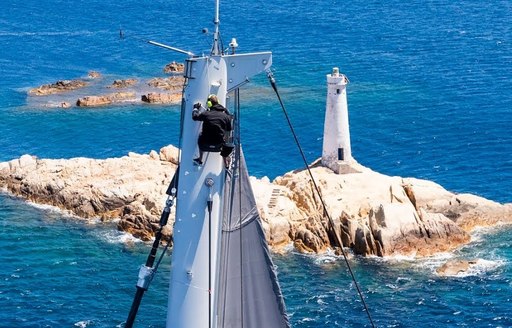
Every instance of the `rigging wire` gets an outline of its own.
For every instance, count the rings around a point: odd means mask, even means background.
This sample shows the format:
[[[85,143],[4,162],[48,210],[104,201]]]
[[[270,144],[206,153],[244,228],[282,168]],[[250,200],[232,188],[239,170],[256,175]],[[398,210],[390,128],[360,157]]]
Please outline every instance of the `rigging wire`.
[[[293,136],[296,144],[299,150],[306,168],[312,181],[315,190],[321,202],[322,207],[325,215],[328,219],[329,224],[334,234],[336,241],[340,248],[342,253],[349,272],[356,288],[359,296],[367,315],[372,327],[376,327],[371,316],[369,309],[364,299],[364,296],[357,281],[354,273],[349,263],[347,255],[343,247],[341,240],[336,231],[334,223],[330,215],[327,210],[327,208],[316,182],[311,171],[304,153],[287,112],[283,102],[277,89],[276,83],[271,71],[268,71],[268,77],[272,87],[275,92],[284,114]]]
[[[139,280],[136,287],[136,294],[133,301],[124,327],[129,328],[133,327],[136,316],[144,294],[157,272],[161,262],[168,249],[173,242],[173,235],[170,236],[155,265],[154,264],[159,245],[163,236],[163,230],[167,223],[175,199],[178,186],[179,172],[179,163],[166,193],[168,194],[165,207],[160,219],[160,226],[155,235],[155,239],[145,265],[147,274],[143,282],[144,284]],[[178,157],[179,161],[181,160],[182,133],[183,129],[185,101],[183,99],[181,107],[180,134],[179,140]],[[187,83],[187,78],[185,78],[183,89],[184,90]]]

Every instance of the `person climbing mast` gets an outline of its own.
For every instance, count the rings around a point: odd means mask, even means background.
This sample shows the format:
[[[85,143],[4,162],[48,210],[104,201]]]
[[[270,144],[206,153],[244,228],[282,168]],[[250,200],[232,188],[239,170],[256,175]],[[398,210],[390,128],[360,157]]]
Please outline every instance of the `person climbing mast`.
[[[202,130],[198,139],[199,155],[200,156],[194,159],[194,164],[199,166],[203,164],[203,152],[221,152],[226,168],[228,168],[230,163],[229,158],[232,148],[226,145],[229,133],[232,129],[232,117],[226,108],[220,104],[219,104],[217,96],[212,94],[208,97],[207,102],[208,109],[205,109],[201,103],[194,104],[194,108],[192,114],[192,119],[195,121],[203,121]]]

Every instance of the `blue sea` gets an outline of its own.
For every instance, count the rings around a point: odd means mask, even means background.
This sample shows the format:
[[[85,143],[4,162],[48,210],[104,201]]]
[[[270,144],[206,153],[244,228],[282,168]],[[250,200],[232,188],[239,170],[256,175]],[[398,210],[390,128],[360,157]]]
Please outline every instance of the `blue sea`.
[[[481,1],[473,0],[352,1],[230,0],[221,1],[221,36],[226,46],[234,36],[239,42],[238,52],[274,51],[273,69],[277,85],[309,162],[321,156],[323,121],[326,93],[326,76],[335,66],[350,79],[348,93],[352,154],[362,164],[384,174],[433,180],[453,192],[475,194],[502,203],[512,202],[512,3],[508,0]],[[28,89],[60,80],[82,78],[91,70],[99,71],[107,81],[122,78],[146,79],[164,75],[162,68],[171,61],[184,61],[183,55],[146,44],[150,39],[198,54],[210,52],[215,1],[184,0],[120,1],[6,0],[0,13],[0,161],[7,161],[28,153],[40,158],[119,157],[130,151],[144,153],[178,142],[179,107],[175,106],[129,105],[88,109],[45,108],[41,99],[27,96]],[[120,327],[127,316],[135,290],[139,264],[144,263],[150,246],[117,232],[113,224],[79,222],[52,208],[34,205],[5,194],[0,195],[0,327]],[[512,327],[512,226],[476,230],[471,243],[452,253],[421,259],[405,258],[354,258],[349,260],[377,327]],[[312,256],[293,253],[273,256],[293,327],[371,327],[343,260],[330,254]],[[243,145],[251,175],[274,177],[304,166],[285,119],[266,77],[262,74],[241,91]],[[141,305],[136,327],[165,327],[169,262],[167,255]],[[436,276],[435,268],[451,258],[480,259],[479,264],[463,275],[447,278]]]

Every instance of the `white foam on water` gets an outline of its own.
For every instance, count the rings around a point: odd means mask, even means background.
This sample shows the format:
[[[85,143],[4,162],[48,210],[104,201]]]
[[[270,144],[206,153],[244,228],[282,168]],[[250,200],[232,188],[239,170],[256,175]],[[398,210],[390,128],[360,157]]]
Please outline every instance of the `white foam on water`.
[[[497,224],[497,225],[489,227],[478,227],[474,228],[471,234],[471,241],[469,245],[483,241],[489,234],[491,234],[495,233],[500,230],[503,225],[504,224]]]
[[[417,259],[416,254],[413,254],[409,255],[394,255],[382,257],[374,256],[369,256],[369,258],[371,258],[377,261],[385,262],[389,262],[393,263],[394,262],[398,263],[409,262],[413,262],[417,261]]]
[[[72,211],[62,209],[58,207],[52,205],[42,204],[35,203],[30,201],[26,201],[27,204],[35,208],[48,212],[52,213],[56,213],[64,217],[68,218],[79,219],[83,220],[83,219],[76,215],[71,212]],[[100,219],[92,219],[89,221],[93,222]]]
[[[309,322],[314,322],[315,320],[315,319],[307,317],[302,319],[298,322],[302,323]]]
[[[97,236],[102,240],[106,241],[107,243],[114,244],[140,243],[143,241],[139,239],[134,237],[130,234],[125,232],[114,230],[101,230],[103,231],[98,231]]]
[[[84,328],[91,324],[93,322],[90,320],[83,320],[85,321],[80,321],[75,323],[74,326],[82,328]]]
[[[317,265],[328,264],[336,262],[341,257],[337,255],[336,255],[333,249],[327,249],[325,253],[314,255],[314,263]]]
[[[440,253],[435,255],[419,259],[415,262],[415,266],[422,269],[427,269],[433,271],[440,266],[445,263],[449,260],[454,258],[456,256],[452,253]]]
[[[295,250],[295,246],[294,248],[293,242],[291,242],[286,245],[282,247],[282,251],[276,252],[282,254],[293,253]]]
[[[478,259],[475,264],[470,265],[469,269],[465,272],[462,272],[456,275],[456,277],[460,277],[479,276],[486,273],[491,272],[502,266],[506,264],[506,260],[492,260]]]

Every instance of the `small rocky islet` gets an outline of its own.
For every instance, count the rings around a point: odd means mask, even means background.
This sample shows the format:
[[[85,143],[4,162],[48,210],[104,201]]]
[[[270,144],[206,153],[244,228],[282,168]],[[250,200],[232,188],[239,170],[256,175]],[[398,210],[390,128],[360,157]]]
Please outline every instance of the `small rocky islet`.
[[[184,66],[182,63],[172,62],[164,67],[163,72],[171,76],[165,77],[158,77],[152,78],[146,81],[142,81],[132,78],[114,80],[109,84],[103,85],[103,89],[114,89],[118,91],[104,93],[87,95],[79,97],[74,103],[63,99],[49,101],[42,106],[47,107],[69,108],[74,106],[83,107],[95,107],[120,104],[133,103],[170,104],[178,104],[181,100],[181,92],[184,81],[183,72]],[[70,80],[60,80],[54,83],[46,84],[33,88],[29,89],[28,96],[42,98],[50,96],[55,96],[72,93],[93,86],[97,86],[104,83],[102,74],[95,71],[90,71],[86,78]]]
[[[512,204],[502,204],[471,194],[455,194],[428,180],[383,175],[353,161],[347,174],[336,174],[316,161],[310,168],[335,227],[335,232],[330,227],[307,170],[292,171],[271,181],[266,177],[259,179],[250,177],[268,243],[275,252],[285,252],[292,244],[297,251],[305,253],[322,253],[329,249],[335,249],[333,232],[339,235],[344,247],[350,248],[355,255],[393,256],[397,255],[416,256],[428,256],[443,252],[450,252],[471,241],[471,232],[476,228],[512,223]],[[148,154],[130,153],[126,156],[101,160],[88,158],[56,159],[40,159],[29,154],[0,164],[0,188],[6,192],[35,203],[55,206],[85,220],[98,219],[117,222],[117,228],[145,241],[151,240],[159,227],[160,214],[165,204],[166,190],[178,165],[178,149],[170,145]],[[437,273],[449,275],[466,270],[478,260],[474,259],[463,262],[447,262]],[[172,237],[172,223],[175,218],[171,215],[170,221],[163,231],[166,239]]]

